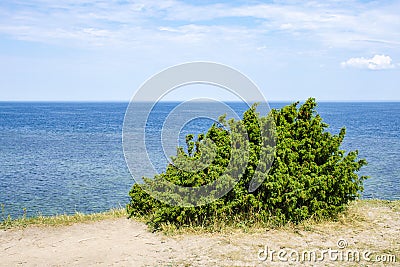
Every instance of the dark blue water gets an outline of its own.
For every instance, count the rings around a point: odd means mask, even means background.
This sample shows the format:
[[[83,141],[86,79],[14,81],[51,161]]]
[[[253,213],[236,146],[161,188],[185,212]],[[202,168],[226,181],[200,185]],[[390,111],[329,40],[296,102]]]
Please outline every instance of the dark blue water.
[[[4,207],[3,214],[9,214],[15,217],[21,216],[25,207],[28,216],[40,214],[47,215],[66,213],[83,212],[87,213],[103,211],[113,207],[124,206],[129,200],[127,194],[134,181],[131,177],[124,161],[121,138],[123,121],[127,103],[26,103],[0,102],[0,202]],[[363,198],[400,199],[400,190],[398,186],[400,177],[400,103],[319,103],[318,110],[326,123],[330,124],[329,132],[337,133],[341,127],[346,126],[347,134],[342,147],[347,150],[359,150],[361,157],[366,158],[369,163],[360,173],[372,177],[365,184]],[[149,137],[146,143],[149,154],[158,171],[163,171],[167,162],[160,149],[160,133],[164,119],[178,103],[161,103],[151,113],[146,131]],[[183,144],[185,134],[191,132],[198,133],[207,130],[213,121],[205,119],[193,120],[183,127],[178,143]],[[229,104],[240,116],[247,107],[240,103]],[[288,103],[270,103],[271,107],[277,108],[281,107]],[[196,108],[191,111],[195,115]]]

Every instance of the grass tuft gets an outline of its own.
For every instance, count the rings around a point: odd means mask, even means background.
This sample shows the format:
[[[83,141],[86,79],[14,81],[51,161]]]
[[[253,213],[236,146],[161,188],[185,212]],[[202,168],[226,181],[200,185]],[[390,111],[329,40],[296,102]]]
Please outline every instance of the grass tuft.
[[[126,210],[122,208],[115,208],[108,211],[102,212],[100,213],[86,214],[78,212],[72,215],[65,214],[52,216],[44,216],[40,215],[35,217],[28,217],[24,216],[16,219],[12,219],[11,216],[3,216],[2,221],[0,221],[0,229],[5,230],[9,229],[13,229],[24,228],[30,226],[41,226],[45,227],[50,226],[64,226],[71,225],[77,223],[82,223],[99,221],[109,219],[128,217],[127,216]]]

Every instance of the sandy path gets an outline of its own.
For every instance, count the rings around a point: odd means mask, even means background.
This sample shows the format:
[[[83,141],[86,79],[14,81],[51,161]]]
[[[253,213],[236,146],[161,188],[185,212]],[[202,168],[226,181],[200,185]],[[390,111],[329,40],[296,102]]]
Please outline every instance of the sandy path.
[[[290,261],[285,263],[278,260],[276,255],[273,261],[269,258],[265,261],[259,261],[258,256],[258,251],[267,245],[270,249],[278,250],[283,249],[294,249],[300,251],[310,250],[337,249],[337,241],[342,238],[348,242],[348,249],[363,251],[368,250],[372,252],[372,256],[381,255],[395,255],[397,263],[391,263],[386,266],[400,266],[400,212],[394,211],[389,208],[370,208],[360,222],[350,224],[345,222],[328,223],[313,226],[307,231],[294,229],[262,231],[250,234],[240,232],[227,234],[182,235],[171,237],[158,233],[150,233],[144,224],[125,219],[114,219],[91,223],[76,224],[71,226],[55,227],[29,227],[25,229],[0,231],[0,266],[105,266],[257,266],[280,266],[289,265],[296,266],[300,263]],[[327,256],[322,263],[312,262],[313,265],[327,266],[357,266],[357,263],[330,261]],[[365,265],[371,266],[371,262],[361,261]],[[311,262],[304,262],[303,266],[310,266]],[[380,266],[382,262],[372,264]]]

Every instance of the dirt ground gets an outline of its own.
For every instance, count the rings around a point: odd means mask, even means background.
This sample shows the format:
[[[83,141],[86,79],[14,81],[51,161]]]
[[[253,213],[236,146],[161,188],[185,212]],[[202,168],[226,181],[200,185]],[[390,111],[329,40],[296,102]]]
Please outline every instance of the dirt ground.
[[[397,207],[383,206],[378,205],[357,206],[347,218],[334,222],[328,222],[298,227],[285,227],[281,229],[257,230],[246,233],[242,231],[234,231],[230,233],[191,233],[169,236],[162,233],[150,233],[145,224],[122,218],[89,223],[80,223],[69,226],[47,227],[30,226],[23,229],[4,230],[0,232],[0,266],[138,266],[289,266],[400,266],[400,211]],[[357,254],[361,257],[358,262]]]

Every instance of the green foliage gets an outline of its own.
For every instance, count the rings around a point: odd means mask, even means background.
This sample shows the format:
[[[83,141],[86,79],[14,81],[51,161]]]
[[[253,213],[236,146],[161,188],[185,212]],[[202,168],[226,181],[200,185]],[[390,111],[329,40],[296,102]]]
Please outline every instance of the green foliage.
[[[334,217],[342,210],[348,202],[357,198],[363,189],[363,180],[368,178],[357,174],[361,167],[367,163],[364,159],[358,159],[358,151],[352,151],[346,154],[340,147],[345,135],[344,127],[336,136],[326,131],[327,125],[315,111],[316,104],[315,99],[310,98],[300,107],[298,101],[279,110],[272,110],[268,116],[260,118],[255,105],[245,112],[241,121],[226,120],[222,115],[220,119],[220,125],[214,124],[205,135],[199,135],[196,141],[192,134],[186,137],[187,153],[180,146],[177,150],[177,156],[172,159],[173,163],[168,166],[165,172],[150,179],[145,177],[143,185],[134,184],[130,192],[131,202],[126,206],[129,216],[147,216],[149,225],[156,230],[163,224],[172,224],[176,226],[207,226],[222,218],[227,224],[238,223],[267,222],[277,224],[284,224],[288,222],[298,223],[311,217],[321,218]],[[208,204],[192,207],[171,206],[150,196],[143,188],[159,189],[165,186],[166,191],[163,197],[173,199],[177,196],[173,190],[166,187],[165,181],[184,187],[199,187],[215,181],[223,174],[226,180],[233,179],[240,168],[234,168],[239,165],[245,168],[244,174],[239,175],[239,182],[225,195]],[[241,155],[242,161],[236,161],[230,164],[231,156],[238,152],[234,148],[246,148],[247,154]],[[232,132],[243,127],[247,130],[248,141],[237,138]],[[191,199],[187,198],[185,203],[191,203]],[[261,184],[256,189],[253,184]]]
[[[10,215],[6,215],[5,209],[5,205],[1,203],[0,204],[0,215],[1,213],[0,220],[0,229],[5,229],[9,228],[12,222],[12,219]]]

